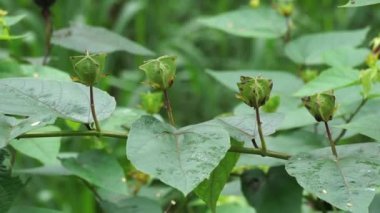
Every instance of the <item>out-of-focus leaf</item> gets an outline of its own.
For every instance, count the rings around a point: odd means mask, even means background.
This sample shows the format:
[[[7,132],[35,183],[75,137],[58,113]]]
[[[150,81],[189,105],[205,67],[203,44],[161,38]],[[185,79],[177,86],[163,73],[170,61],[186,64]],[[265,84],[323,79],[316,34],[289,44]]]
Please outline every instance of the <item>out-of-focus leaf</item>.
[[[13,206],[9,211],[8,213],[26,213],[24,212],[31,213],[63,213],[63,211],[60,211],[52,209],[42,208],[30,206],[18,205],[17,206]]]
[[[323,54],[323,59],[326,64],[333,67],[338,67],[343,68],[354,67],[359,65],[365,62],[366,58],[370,52],[369,50],[365,48],[361,48],[357,49],[355,48],[349,47],[347,48],[342,48],[334,49]]]
[[[48,114],[46,115],[35,115],[25,119],[17,119],[13,117],[7,116],[0,114],[0,148],[4,147],[5,146],[13,139],[17,137],[26,132],[46,126],[46,125],[54,123],[54,122],[56,118],[53,116]]]
[[[380,161],[379,157],[380,151],[380,144],[376,143],[361,143],[361,144],[337,146],[338,160],[333,156],[329,147],[295,155],[286,163],[286,169],[289,174],[295,177],[300,185],[307,191],[312,193],[320,198],[345,211],[358,212],[368,212],[368,208],[376,193],[376,189],[380,187]]]
[[[6,16],[3,18],[6,24],[6,25],[11,26],[16,24],[22,20],[25,16],[26,15],[18,15],[14,16]]]
[[[244,172],[241,177],[241,187],[244,195],[250,205],[254,206],[257,213],[271,213],[286,212],[299,213],[301,212],[302,194],[302,188],[297,183],[295,179],[287,174],[283,166],[270,168],[266,175],[262,170],[258,169],[249,170]]]
[[[299,90],[294,94],[299,97],[313,95],[317,93],[324,92],[330,90],[337,89],[351,85],[359,81],[359,74],[358,70],[356,70],[349,68],[331,68],[325,71],[324,71],[316,78],[305,85]]]
[[[57,81],[28,78],[8,78],[6,79],[0,79],[0,101],[0,113],[27,116],[38,114],[49,114],[76,121],[86,123],[91,123],[93,119],[90,112],[89,88],[83,85],[72,82]],[[98,89],[94,89],[94,94],[96,113],[99,120],[103,120],[111,115],[115,108],[116,104],[114,98],[110,96],[105,92]]]
[[[230,146],[230,139],[228,133],[222,128],[207,123],[188,126],[177,130],[167,124],[163,123],[152,117],[148,116],[143,116],[132,125],[127,142],[127,157],[137,169],[141,171],[156,177],[165,183],[179,190],[186,195],[190,192],[205,179],[206,179],[224,157]]]
[[[231,203],[233,204],[225,204],[218,206],[217,205],[216,212],[219,213],[252,213],[256,213],[255,209],[247,205],[243,205],[237,204]]]
[[[364,28],[364,29],[348,31],[342,31],[322,33],[307,35],[297,38],[290,42],[285,46],[285,54],[294,62],[298,64],[312,65],[323,64],[323,55],[330,51],[339,49],[340,48],[352,48],[356,47],[361,44],[364,40],[370,28]]]
[[[55,137],[51,138],[29,138],[14,140],[10,143],[16,150],[26,155],[36,159],[45,164],[53,164],[58,162],[57,157],[59,152],[60,146],[60,137]],[[60,131],[60,128],[53,126],[48,126],[38,130],[39,132]]]
[[[134,122],[142,116],[148,114],[143,111],[144,110],[129,108],[123,108],[119,107],[121,108],[116,108],[116,109],[109,118],[103,121],[102,124],[103,129],[107,129],[115,131],[126,131],[126,129],[130,128],[133,123]]]
[[[159,203],[156,202],[150,199],[142,197],[133,197],[131,198],[125,199],[115,202],[117,203],[113,203],[106,201],[102,201],[101,204],[102,207],[106,213],[157,213],[161,213],[162,211],[161,207],[160,207]]]
[[[348,2],[344,5],[340,6],[343,7],[355,7],[366,6],[380,3],[380,0],[348,0]]]
[[[62,165],[68,170],[77,176],[84,179],[90,183],[107,190],[120,194],[128,194],[127,185],[125,181],[125,177],[122,168],[114,157],[101,151],[87,151],[79,154],[77,158],[67,158],[61,159]]]
[[[261,7],[255,10],[249,9],[243,9],[222,14],[212,17],[202,18],[198,21],[204,25],[216,29],[218,29],[231,34],[244,37],[265,38],[276,38],[280,37],[285,34],[286,30],[286,21],[284,17],[280,15],[274,10],[271,8]]]
[[[257,76],[261,76],[267,78],[272,79],[273,83],[273,92],[281,94],[291,94],[298,90],[302,85],[302,81],[292,74],[286,72],[280,71],[270,71],[248,70],[224,71],[219,71],[207,70],[207,73],[211,75],[214,78],[225,86],[234,91],[238,91],[237,83],[240,82],[240,76],[248,76],[252,77]],[[291,84],[288,82],[292,82]]]
[[[371,114],[364,116],[359,117],[356,119],[347,124],[339,125],[335,127],[346,129],[349,130],[362,134],[380,141],[380,130],[379,121],[380,113],[376,113],[378,114]]]
[[[68,28],[57,30],[54,34],[52,38],[52,43],[60,46],[80,52],[84,52],[87,50],[93,53],[109,53],[117,51],[125,51],[132,54],[141,55],[145,55],[149,56],[154,54],[152,51],[136,43],[120,35],[112,32],[104,28],[82,25],[76,25]]]

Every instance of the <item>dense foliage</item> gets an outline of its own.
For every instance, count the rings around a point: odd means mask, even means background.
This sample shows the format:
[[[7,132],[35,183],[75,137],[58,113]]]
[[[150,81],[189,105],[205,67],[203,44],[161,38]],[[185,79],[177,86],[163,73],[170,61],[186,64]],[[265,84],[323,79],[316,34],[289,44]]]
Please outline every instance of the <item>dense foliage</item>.
[[[23,1],[4,0],[0,2],[0,149],[0,212],[232,212],[285,213],[310,212],[380,212],[380,129],[379,125],[380,87],[380,67],[379,0],[342,0],[341,4],[332,1],[250,0],[232,1],[224,0],[212,1],[172,0],[164,1],[133,0],[81,1],[45,0]]]

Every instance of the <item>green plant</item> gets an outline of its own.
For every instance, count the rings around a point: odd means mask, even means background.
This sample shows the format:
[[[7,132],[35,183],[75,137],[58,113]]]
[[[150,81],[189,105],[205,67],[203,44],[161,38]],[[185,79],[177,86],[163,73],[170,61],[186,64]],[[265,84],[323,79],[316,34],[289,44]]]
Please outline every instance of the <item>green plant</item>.
[[[221,84],[235,92],[242,102],[229,112],[199,123],[185,125],[176,118],[195,116],[190,107],[179,111],[173,98],[185,85],[186,80],[197,73],[183,74],[183,56],[163,56],[143,62],[140,57],[133,63],[145,73],[146,83],[141,86],[126,85],[110,67],[116,67],[114,52],[121,51],[152,58],[153,51],[104,28],[77,24],[57,31],[52,35],[51,17],[53,1],[48,1],[48,6],[44,8],[45,38],[44,56],[38,65],[27,65],[10,56],[0,56],[0,78],[0,212],[41,211],[54,211],[35,207],[39,201],[17,202],[17,195],[33,185],[23,178],[58,175],[71,177],[66,180],[85,187],[89,196],[83,196],[83,203],[89,203],[87,207],[77,207],[84,212],[207,212],[253,212],[252,205],[257,212],[278,212],[325,211],[375,212],[380,186],[380,153],[378,121],[379,91],[379,38],[375,37],[369,44],[370,48],[360,47],[369,31],[369,27],[355,30],[298,35],[293,22],[297,13],[297,1],[277,1],[272,6],[258,1],[250,1],[251,6],[211,17],[203,17],[197,20],[197,25],[221,30],[233,35],[265,41],[276,39],[286,57],[299,68],[296,74],[282,71],[219,71],[207,70],[207,74]],[[58,57],[61,64],[72,64],[71,75],[51,66],[55,62],[50,62],[51,44],[86,53],[80,56]],[[8,17],[5,12],[0,11],[0,27],[3,37],[10,45],[18,43],[10,33],[10,27],[23,18]],[[112,91],[109,84],[130,92],[131,96],[112,96],[105,90]],[[132,100],[137,97],[140,108],[126,107],[122,99]],[[349,1],[346,6],[362,6],[380,1]],[[240,193],[247,199],[221,191],[237,190],[241,187]],[[166,112],[165,118],[159,114],[163,105]],[[205,89],[199,93],[212,99]],[[247,18],[258,21],[247,23]],[[185,102],[187,97],[183,95],[180,100]],[[36,1],[40,7],[44,1]],[[223,94],[217,97],[228,99]],[[142,82],[138,76],[135,82]],[[130,56],[122,58],[129,61]],[[279,66],[288,66],[279,62]]]

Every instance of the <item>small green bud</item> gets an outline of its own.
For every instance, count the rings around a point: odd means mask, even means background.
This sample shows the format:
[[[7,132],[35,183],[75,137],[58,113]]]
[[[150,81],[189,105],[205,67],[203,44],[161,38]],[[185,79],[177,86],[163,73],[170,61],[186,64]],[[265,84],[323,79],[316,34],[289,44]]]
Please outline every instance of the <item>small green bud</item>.
[[[368,67],[375,67],[379,58],[379,54],[376,54],[372,52],[370,52],[366,59],[366,61],[365,61]]]
[[[96,54],[90,55],[88,51],[85,52],[87,53],[83,56],[74,56],[70,57],[74,70],[74,76],[72,76],[72,79],[88,86],[91,86],[97,83],[104,75],[102,74],[102,70],[104,69],[106,54]]]
[[[292,2],[293,1],[289,1],[285,0],[286,1],[280,1],[279,3],[278,10],[280,14],[286,17],[287,17],[291,16],[294,10],[294,6]]]
[[[260,6],[260,0],[250,0],[249,4],[252,8],[256,8]]]
[[[336,108],[335,105],[335,97],[332,90],[327,92],[319,93],[312,96],[309,96],[302,98],[303,103],[310,113],[318,122],[323,121],[327,122],[328,121],[332,119]]]
[[[154,93],[149,92],[147,93],[145,93],[141,94],[141,106],[144,110],[150,114],[157,114],[160,110],[163,105],[163,100],[162,92],[152,92]]]
[[[273,86],[273,84],[272,80],[260,77],[253,77],[255,78],[249,77],[241,76],[241,82],[237,83],[240,93],[236,95],[237,98],[242,100],[243,102],[252,107],[257,108],[264,105],[268,100]]]
[[[377,69],[375,68],[369,68],[369,69],[361,71],[360,74],[360,82],[362,86],[362,94],[364,98],[367,98],[371,91],[373,86],[373,83],[376,79],[377,81]]]
[[[175,56],[163,56],[156,59],[149,60],[139,67],[142,71],[144,71],[147,77],[147,82],[152,88],[157,89],[164,90],[170,88],[174,82],[176,70]]]
[[[375,54],[380,54],[380,34],[372,40],[370,44],[372,51]]]
[[[306,83],[311,81],[315,79],[319,74],[317,70],[312,70],[309,69],[302,71],[300,75],[301,79]]]
[[[266,103],[262,108],[264,112],[270,113],[275,112],[278,108],[280,104],[280,96],[274,96],[270,98],[269,99]]]

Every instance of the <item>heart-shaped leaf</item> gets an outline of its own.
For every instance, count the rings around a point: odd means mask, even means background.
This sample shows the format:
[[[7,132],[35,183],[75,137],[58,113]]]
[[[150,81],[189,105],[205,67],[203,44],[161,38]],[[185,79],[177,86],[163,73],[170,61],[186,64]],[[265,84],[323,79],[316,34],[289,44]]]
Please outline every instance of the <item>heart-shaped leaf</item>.
[[[127,185],[125,182],[125,176],[123,172],[122,168],[114,157],[101,151],[87,151],[79,154],[77,158],[65,158],[61,159],[62,165],[73,174],[78,176],[95,185],[107,190],[120,194],[128,194]]]
[[[361,44],[364,40],[370,28],[366,28],[364,29],[349,31],[343,31],[322,33],[307,35],[298,38],[288,43],[285,47],[285,54],[294,62],[298,64],[315,65],[324,63],[323,60],[323,55],[330,51],[339,49],[340,48],[352,48],[356,47]]]
[[[368,212],[368,207],[376,193],[376,189],[380,187],[380,144],[376,143],[361,143],[361,144],[338,146],[337,148],[339,159],[334,158],[329,147],[312,151],[306,153],[302,153],[292,157],[286,164],[286,169],[289,174],[295,177],[300,185],[306,190],[314,194],[320,198],[345,211],[359,212],[363,213]]]
[[[0,114],[0,148],[1,148],[5,146],[13,139],[17,137],[26,132],[54,123],[54,122],[56,118],[53,116],[48,114],[46,115],[35,115],[30,117],[26,119],[17,119],[13,117],[7,116]]]
[[[235,11],[229,12],[213,17],[203,18],[198,21],[204,25],[213,28],[218,29],[231,34],[244,37],[267,38],[276,38],[280,37],[285,34],[287,28],[286,25],[286,21],[284,17],[280,15],[274,10],[271,8],[261,7],[255,10],[251,9],[243,9]]]
[[[38,114],[50,114],[67,119],[85,123],[91,123],[93,120],[90,110],[89,92],[89,88],[83,85],[77,83],[49,80],[45,80],[30,78],[8,78],[6,79],[0,79],[0,101],[0,113],[27,116]],[[102,120],[110,116],[114,110],[116,104],[114,98],[110,96],[105,92],[98,89],[94,89],[94,94],[96,113],[99,120]]]
[[[125,51],[133,54],[140,55],[153,55],[154,53],[146,48],[120,35],[110,31],[104,28],[99,27],[95,27],[83,25],[77,25],[67,28],[58,30],[54,32],[52,39],[52,43],[60,46],[80,52],[84,52],[87,50],[93,53],[108,53],[116,51]]]
[[[228,133],[222,128],[207,123],[188,126],[177,130],[167,124],[163,123],[152,117],[148,116],[143,116],[132,125],[127,142],[127,157],[137,169],[156,177],[165,183],[181,191],[186,195],[190,192],[205,179],[206,179],[224,157],[230,146],[230,141]]]

